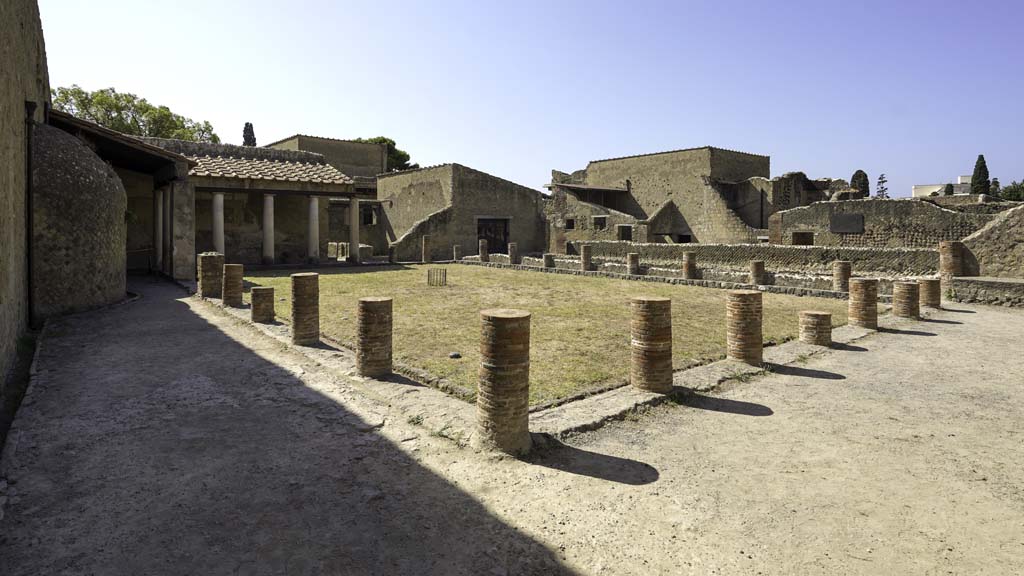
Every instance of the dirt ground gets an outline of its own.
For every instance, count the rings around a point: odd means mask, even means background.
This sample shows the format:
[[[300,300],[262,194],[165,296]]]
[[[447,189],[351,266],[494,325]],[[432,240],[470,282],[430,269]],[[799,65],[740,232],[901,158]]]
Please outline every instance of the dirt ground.
[[[48,327],[39,357],[38,374],[8,440],[0,467],[0,501],[7,499],[0,525],[0,566],[5,574],[1020,574],[1024,569],[1024,440],[1022,427],[1024,311],[957,305],[927,321],[869,337],[764,378],[731,385],[713,397],[696,397],[561,443],[550,441],[525,462],[463,450],[357,394],[298,353],[233,322],[167,284],[145,284],[141,301],[110,310],[68,318]]]

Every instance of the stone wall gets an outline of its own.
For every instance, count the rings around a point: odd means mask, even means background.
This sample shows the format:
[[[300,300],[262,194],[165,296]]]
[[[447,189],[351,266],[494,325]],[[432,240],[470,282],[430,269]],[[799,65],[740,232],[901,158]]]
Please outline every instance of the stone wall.
[[[360,243],[371,246],[373,255],[386,255],[389,245],[385,223],[385,215],[380,204],[364,202],[360,202],[360,210],[363,214],[367,210],[375,210],[374,224],[364,224],[361,216],[359,231]],[[331,242],[349,242],[350,221],[349,216],[349,204],[347,200],[329,202],[328,213],[329,228],[326,232]],[[326,230],[322,228],[320,233],[324,234]]]
[[[1010,278],[1024,278],[1024,206],[1020,206],[999,214],[986,226],[964,239],[964,245],[967,251],[965,255],[965,268],[969,275]]]
[[[1024,307],[1024,280],[1018,279],[1003,279],[988,277],[954,277],[952,281],[952,286],[946,297],[958,302],[1005,306],[1012,307]]]
[[[34,130],[32,151],[33,227],[33,314],[38,318],[84,310],[121,301],[126,295],[126,193],[118,175],[80,140],[54,127],[40,125]]]
[[[356,176],[373,177],[386,172],[387,150],[386,145],[301,135],[297,135],[291,138],[271,144],[269,148],[288,150],[297,150],[313,152],[323,155],[327,162],[346,175],[352,177]]]
[[[172,215],[170,236],[171,252],[171,274],[174,279],[185,281],[195,280],[196,265],[195,200],[195,187],[190,181],[173,181],[168,188],[170,196],[169,206]],[[187,173],[187,170],[179,169],[178,173]]]
[[[978,230],[992,219],[991,215],[966,213],[945,209],[928,202],[917,199],[869,199],[820,202],[807,206],[779,212],[769,218],[770,241],[774,244],[794,245],[794,233],[813,233],[813,245],[818,246],[837,246],[891,248],[933,248],[942,240],[959,240]],[[849,228],[836,228],[841,218],[859,218],[863,221],[863,233],[840,233]]]
[[[155,266],[155,245],[153,236],[155,215],[153,202],[154,198],[154,178],[150,175],[119,168],[114,168],[125,189],[127,197],[127,211],[126,215],[127,233],[127,269],[132,270],[148,271]]]
[[[42,122],[50,98],[44,42],[36,0],[3,0],[0,4],[0,116],[0,397],[3,396],[6,377],[12,366],[16,351],[16,342],[27,326],[28,308],[26,217],[26,203],[29,168],[28,140],[29,130],[26,121],[26,101],[36,104],[33,121]]]
[[[617,225],[636,225],[638,221],[634,216],[597,204],[580,200],[575,194],[556,187],[549,196],[544,199],[544,212],[548,233],[547,252],[564,252],[565,241],[606,240],[617,240]],[[567,221],[571,221],[571,228],[567,228]]]
[[[416,224],[433,214],[450,206],[452,202],[453,176],[453,164],[436,166],[388,174],[378,178],[378,197],[381,201],[385,216],[385,228],[389,241],[394,242],[411,230]]]

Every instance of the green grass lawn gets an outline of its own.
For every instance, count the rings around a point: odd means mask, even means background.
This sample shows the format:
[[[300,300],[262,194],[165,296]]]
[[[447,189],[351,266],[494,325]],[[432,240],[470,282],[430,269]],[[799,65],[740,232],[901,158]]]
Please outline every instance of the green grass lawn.
[[[447,265],[448,287],[427,287],[425,265],[396,268],[371,268],[320,270],[321,332],[346,345],[354,345],[357,299],[366,296],[389,296],[394,298],[394,358],[475,391],[479,359],[479,311],[488,308],[519,308],[531,311],[531,403],[535,404],[561,398],[598,386],[628,379],[630,298],[638,294],[672,298],[674,363],[677,369],[702,361],[725,357],[725,290],[611,279],[506,270],[462,265]],[[846,302],[840,300],[764,294],[764,340],[778,342],[795,337],[798,330],[797,311],[811,309],[832,312],[834,325],[846,324]],[[248,274],[245,279],[255,285],[275,287],[275,312],[286,323],[290,316],[290,272],[276,271]],[[461,359],[449,359],[450,352],[459,352]]]

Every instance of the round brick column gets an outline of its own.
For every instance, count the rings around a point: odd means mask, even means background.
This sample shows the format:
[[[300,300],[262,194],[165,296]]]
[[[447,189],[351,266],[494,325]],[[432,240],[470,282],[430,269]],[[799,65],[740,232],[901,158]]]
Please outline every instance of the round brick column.
[[[198,255],[198,273],[197,292],[200,297],[205,298],[221,298],[222,292],[224,258],[223,254],[215,252],[206,252]]]
[[[727,356],[755,366],[762,364],[763,339],[762,328],[762,292],[754,290],[730,290],[727,295],[726,313],[727,335]]]
[[[696,252],[689,251],[683,253],[682,276],[685,279],[697,279],[698,264],[697,263],[697,256]]]
[[[519,259],[518,246],[516,242],[510,242],[508,245],[508,255],[510,264],[518,264]]]
[[[582,271],[588,271],[592,270],[592,245],[585,244],[580,246],[580,263]]]
[[[939,275],[944,282],[948,283],[952,277],[956,277],[963,276],[964,272],[963,267],[963,243],[958,241],[941,241],[939,244]]]
[[[833,271],[832,290],[839,292],[850,292],[849,284],[852,273],[852,262],[838,260],[833,262]]]
[[[865,278],[851,278],[849,288],[848,318],[851,325],[871,329],[877,329],[878,325],[877,318],[878,280]]]
[[[765,262],[761,260],[752,260],[749,264],[749,283],[755,285],[764,285],[765,267]]]
[[[243,306],[243,287],[244,269],[242,264],[223,264],[222,304],[226,306],[239,308]]]
[[[478,252],[479,258],[481,262],[489,262],[489,257],[488,244],[486,239],[480,239],[478,245]]]
[[[938,278],[923,278],[918,280],[921,307],[937,308],[941,308],[941,280]]]
[[[427,263],[431,262],[430,246],[429,239],[429,235],[423,235],[421,238],[421,263]]]
[[[920,317],[920,297],[918,284],[913,281],[898,281],[893,283],[893,312],[894,316],[902,318],[911,318],[916,319]]]
[[[358,373],[363,376],[376,377],[392,373],[392,298],[380,297],[366,297],[358,299],[356,364]]]
[[[461,245],[455,244],[457,245],[453,245],[453,260],[458,261],[462,259],[462,249]]]
[[[627,274],[632,275],[640,275],[639,253],[627,253]]]
[[[292,343],[299,345],[312,345],[319,342],[319,290],[318,281],[320,276],[316,273],[297,273],[291,275],[292,301],[291,311],[292,333]]]
[[[251,321],[258,323],[273,323],[275,318],[274,299],[274,287],[259,286],[252,288],[250,292],[251,302]]]
[[[550,253],[544,253],[543,256],[543,268],[555,268],[555,255]]]
[[[481,310],[481,363],[477,402],[477,422],[473,443],[477,448],[493,449],[516,455],[528,452],[531,442],[528,428],[530,343],[530,312],[508,309]]]
[[[831,318],[831,314],[827,312],[815,311],[799,311],[799,341],[808,344],[820,346],[830,346],[832,342],[831,333],[832,333]]]
[[[659,393],[671,392],[673,384],[671,299],[656,297],[634,297],[630,299],[631,317],[631,352],[630,381],[632,385],[641,390]]]

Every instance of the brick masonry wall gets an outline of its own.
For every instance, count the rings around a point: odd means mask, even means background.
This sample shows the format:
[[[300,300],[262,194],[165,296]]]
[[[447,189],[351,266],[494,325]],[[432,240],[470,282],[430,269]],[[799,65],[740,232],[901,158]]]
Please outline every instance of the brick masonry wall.
[[[959,302],[1006,306],[1011,307],[1024,307],[1024,281],[1013,279],[1000,279],[984,277],[955,277],[947,297]]]

